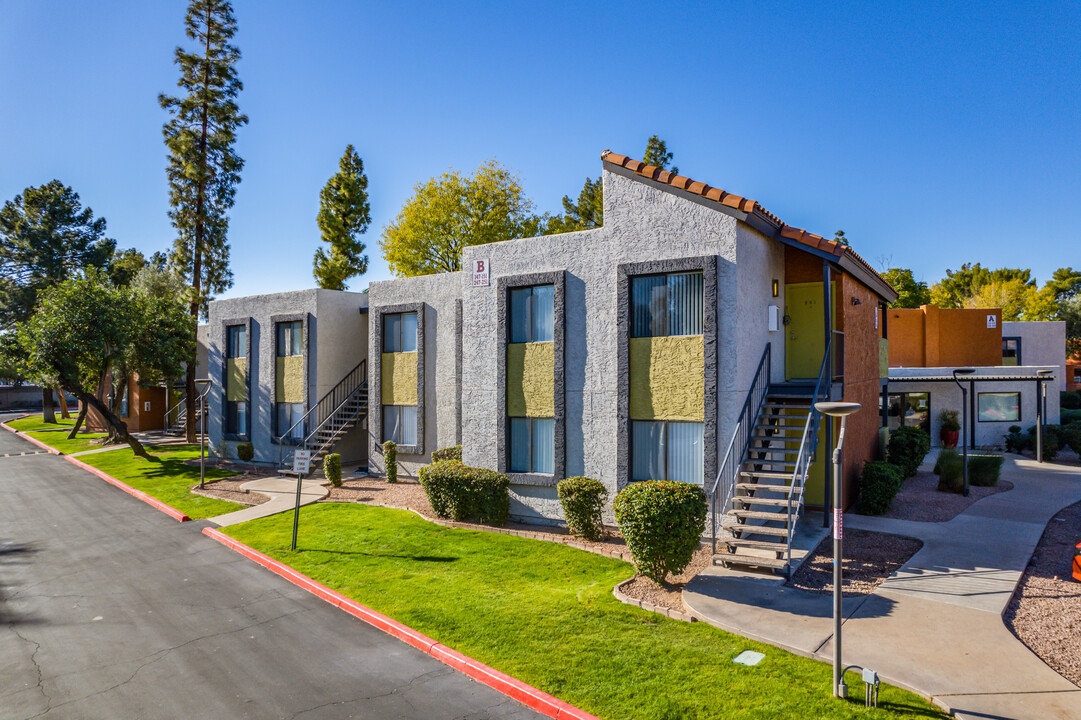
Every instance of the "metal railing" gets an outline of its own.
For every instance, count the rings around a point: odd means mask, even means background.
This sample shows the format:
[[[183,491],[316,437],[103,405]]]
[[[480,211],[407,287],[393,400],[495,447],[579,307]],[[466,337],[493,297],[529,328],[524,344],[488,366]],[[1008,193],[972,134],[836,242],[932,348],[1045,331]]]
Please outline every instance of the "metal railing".
[[[284,461],[284,450],[287,445],[308,448],[310,442],[339,411],[356,398],[357,393],[365,390],[367,375],[365,358],[354,368],[333,388],[327,393],[302,417],[276,439],[279,449],[279,467]],[[309,432],[305,430],[313,420],[316,428]],[[301,431],[294,437],[294,433],[299,427]]]
[[[819,429],[821,422],[821,414],[814,406],[821,398],[828,399],[832,382],[830,369],[832,354],[832,338],[827,344],[816,383],[794,468],[789,494],[790,501],[787,506],[787,516],[786,561],[791,567],[791,550],[794,533],[794,524],[800,516],[804,503],[804,488],[817,447]],[[793,494],[798,491],[798,499],[794,507],[791,501]]]
[[[832,330],[827,349],[827,356],[832,355],[831,364],[831,379],[833,382],[843,384],[845,357],[845,333],[841,331]]]
[[[163,432],[170,430],[175,427],[182,425],[186,420],[186,389],[178,402],[166,410],[164,420]],[[197,393],[196,398],[196,409],[199,410],[199,400],[206,396],[213,384],[205,381],[196,381],[205,383],[202,390]],[[176,417],[175,422],[171,423],[168,421],[175,411]]]
[[[749,447],[770,383],[771,351],[772,344],[767,342],[738,419],[729,445],[710,494],[712,521],[712,532],[713,554],[717,553],[717,536],[720,519],[731,505],[740,468]],[[723,497],[718,508],[718,498]]]

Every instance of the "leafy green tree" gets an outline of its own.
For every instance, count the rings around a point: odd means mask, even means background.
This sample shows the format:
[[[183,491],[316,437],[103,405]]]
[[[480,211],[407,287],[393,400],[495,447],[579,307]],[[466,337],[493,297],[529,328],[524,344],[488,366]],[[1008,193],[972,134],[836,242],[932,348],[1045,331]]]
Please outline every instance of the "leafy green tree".
[[[324,242],[329,244],[329,253],[321,247],[315,253],[313,274],[319,286],[324,289],[345,290],[347,279],[367,272],[368,258],[364,253],[366,246],[355,237],[365,233],[371,221],[367,190],[368,180],[364,173],[363,162],[350,143],[339,163],[339,172],[329,179],[320,194],[320,210],[317,221]]]
[[[1081,356],[1081,294],[1059,303],[1057,318],[1066,322],[1066,357],[1074,357]]]
[[[595,179],[587,178],[579,194],[577,202],[573,202],[568,195],[562,198],[563,214],[550,218],[540,230],[545,234],[552,234],[597,228],[603,226],[603,175]],[[668,151],[665,141],[653,134],[648,140],[643,160],[646,164],[678,173],[678,167],[669,167],[674,155]]]
[[[992,269],[982,267],[980,263],[970,264],[966,263],[957,271],[947,270],[945,278],[931,287],[931,302],[943,308],[958,308],[965,307],[966,300],[976,295],[982,287],[992,282],[1004,284],[1017,280],[1023,285],[1034,287],[1036,284],[1029,269],[1008,268]]]
[[[891,268],[882,275],[893,287],[898,293],[898,299],[889,306],[895,308],[917,308],[930,303],[930,292],[926,282],[915,280],[912,270],[905,268]]]
[[[1075,271],[1071,266],[1055,270],[1052,278],[1045,287],[1049,289],[1054,295],[1055,302],[1059,303],[1081,295],[1081,271]]]
[[[534,205],[526,196],[517,177],[494,160],[488,160],[469,176],[453,171],[419,184],[398,215],[383,231],[380,246],[392,272],[400,277],[461,270],[461,254],[466,246],[484,244],[533,235],[544,223],[544,218],[533,215]]]
[[[167,171],[170,190],[170,217],[178,233],[170,260],[191,285],[190,314],[195,318],[205,311],[211,297],[233,285],[229,267],[228,212],[233,204],[243,162],[234,149],[237,129],[247,123],[247,117],[239,111],[236,99],[243,87],[235,69],[241,53],[230,41],[238,29],[229,0],[191,0],[185,18],[186,36],[197,44],[193,52],[177,47],[174,60],[181,70],[178,86],[186,93],[178,98],[160,94],[159,103],[171,116],[162,130],[169,153]],[[195,439],[196,358],[194,341],[186,375],[187,437],[190,443]]]
[[[837,230],[835,233],[834,241],[845,247],[851,247],[849,240],[847,239],[844,230]]]
[[[131,284],[137,274],[148,264],[144,254],[135,248],[123,250],[115,250],[108,267],[108,274],[113,283],[118,286],[126,286]]]

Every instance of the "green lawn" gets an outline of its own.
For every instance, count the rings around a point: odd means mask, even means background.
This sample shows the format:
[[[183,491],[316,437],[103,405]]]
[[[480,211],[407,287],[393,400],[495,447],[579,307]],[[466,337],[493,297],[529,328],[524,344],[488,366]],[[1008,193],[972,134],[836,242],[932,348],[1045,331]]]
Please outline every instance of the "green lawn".
[[[144,492],[195,519],[210,517],[240,509],[246,506],[222,500],[202,497],[189,492],[189,488],[199,481],[199,466],[184,465],[183,461],[199,457],[199,448],[195,445],[181,445],[158,449],[148,448],[149,452],[161,461],[148,461],[138,457],[128,448],[82,456],[80,460],[139,490]],[[216,469],[206,469],[206,479],[211,480],[231,476],[233,472]]]
[[[863,709],[862,684],[855,688],[859,701],[842,702],[830,698],[831,667],[726,633],[704,624],[679,622],[619,603],[611,594],[614,584],[632,575],[631,565],[557,544],[511,536],[437,526],[408,512],[350,504],[320,504],[302,508],[297,553],[288,552],[293,514],[279,515],[227,528],[225,532],[370,607],[384,613],[449,646],[608,720],[630,719],[943,717],[932,705],[910,693],[883,686],[878,711]],[[733,664],[732,658],[748,648],[765,653],[766,658],[755,668]]]
[[[69,454],[85,450],[95,449],[100,446],[91,441],[105,437],[106,433],[80,433],[73,439],[69,440],[65,432],[26,432],[28,436],[46,444],[63,453]]]
[[[59,412],[56,413],[57,424],[47,424],[43,422],[41,413],[34,414],[23,418],[5,423],[14,429],[22,432],[64,427],[69,428],[74,425],[75,418],[65,419],[61,418]]]

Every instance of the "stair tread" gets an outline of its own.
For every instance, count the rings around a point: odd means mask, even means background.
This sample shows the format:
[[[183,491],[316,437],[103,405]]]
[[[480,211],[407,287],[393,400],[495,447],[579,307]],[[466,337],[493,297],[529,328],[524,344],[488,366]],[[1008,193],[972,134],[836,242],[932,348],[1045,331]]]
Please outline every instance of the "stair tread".
[[[748,525],[734,523],[730,525],[722,525],[722,529],[732,534],[738,533],[745,534],[754,534],[774,536],[787,538],[788,534],[787,528],[779,528],[770,526]]]
[[[769,558],[738,553],[721,553],[716,557],[726,563],[733,563],[751,566],[766,567],[773,569],[782,569],[786,568],[788,564],[785,559]]]
[[[736,483],[734,488],[745,490],[761,490],[782,493],[789,493],[793,486],[784,484],[752,483]],[[797,486],[797,492],[801,492],[801,487]]]
[[[726,513],[728,516],[736,518],[762,520],[782,522],[787,522],[787,518],[786,514],[777,512],[733,509]]]
[[[791,479],[793,474],[792,472],[760,471],[752,471],[740,471],[738,476],[749,477],[757,477],[775,479]],[[787,485],[781,487],[788,487]]]
[[[732,497],[733,502],[738,501],[745,504],[752,504],[773,506],[780,507],[786,507],[791,505],[798,504],[798,500],[787,498],[768,498],[746,495],[736,495]]]
[[[753,540],[738,538],[718,538],[718,540],[730,546],[756,549],[761,550],[775,550],[779,552],[786,551],[787,547],[785,543],[781,542],[774,542],[762,540]]]

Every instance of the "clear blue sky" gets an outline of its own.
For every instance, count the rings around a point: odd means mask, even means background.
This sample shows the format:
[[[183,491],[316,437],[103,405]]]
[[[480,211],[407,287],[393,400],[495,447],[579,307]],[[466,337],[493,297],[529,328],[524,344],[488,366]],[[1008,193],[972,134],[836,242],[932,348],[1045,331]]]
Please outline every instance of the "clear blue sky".
[[[246,162],[230,229],[235,285],[224,297],[311,287],[319,192],[349,142],[358,148],[369,176],[373,223],[366,237],[371,269],[351,289],[390,276],[377,248],[380,232],[419,183],[452,167],[469,171],[491,156],[517,172],[540,211],[558,211],[563,194],[577,195],[586,176],[598,176],[603,148],[640,158],[650,133],[666,139],[682,174],[757,200],[787,223],[828,236],[842,227],[860,253],[875,265],[908,266],[928,282],[966,261],[1031,268],[1042,283],[1060,265],[1081,266],[1081,6],[1076,2],[1006,3],[510,3],[300,2],[235,0],[244,91],[238,100],[251,123],[241,130],[237,149]],[[122,246],[149,253],[172,245],[158,92],[175,92],[174,47],[183,41],[184,1],[0,0],[0,200],[56,177],[75,188]]]

